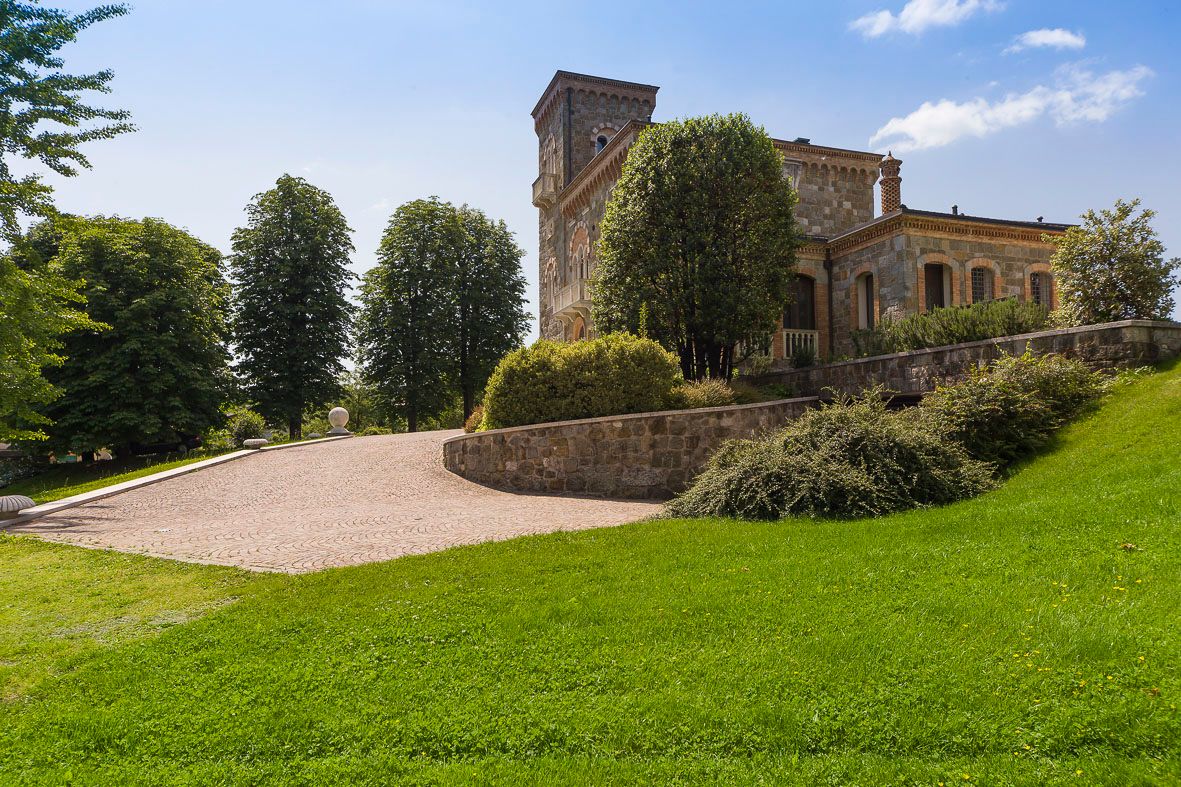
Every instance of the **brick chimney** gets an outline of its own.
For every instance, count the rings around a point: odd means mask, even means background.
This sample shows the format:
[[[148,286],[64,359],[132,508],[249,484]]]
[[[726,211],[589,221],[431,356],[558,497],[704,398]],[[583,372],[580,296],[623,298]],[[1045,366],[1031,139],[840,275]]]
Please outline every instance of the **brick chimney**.
[[[899,210],[902,204],[900,189],[901,182],[900,171],[902,161],[894,157],[890,151],[882,161],[880,167],[882,176],[880,180],[882,214],[887,214]]]

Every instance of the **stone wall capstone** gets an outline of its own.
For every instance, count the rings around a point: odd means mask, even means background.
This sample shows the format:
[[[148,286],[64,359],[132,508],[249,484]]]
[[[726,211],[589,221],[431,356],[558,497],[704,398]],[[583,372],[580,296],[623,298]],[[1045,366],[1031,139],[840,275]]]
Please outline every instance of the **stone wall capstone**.
[[[684,490],[714,450],[729,439],[748,438],[778,428],[817,404],[817,398],[811,397],[747,405],[613,416],[492,430],[454,437],[444,442],[444,464],[448,470],[475,482],[511,491],[562,493],[633,499],[666,499]]]
[[[876,385],[883,385],[891,391],[903,394],[922,394],[934,390],[935,386],[964,379],[970,372],[1005,354],[1020,355],[1029,349],[1036,354],[1055,353],[1079,359],[1096,369],[1110,370],[1151,364],[1181,355],[1181,323],[1163,321],[1130,320],[1119,322],[1040,332],[833,363],[804,368],[776,370],[757,379],[760,384],[775,383],[788,386],[797,396],[824,396],[828,390],[853,395]]]

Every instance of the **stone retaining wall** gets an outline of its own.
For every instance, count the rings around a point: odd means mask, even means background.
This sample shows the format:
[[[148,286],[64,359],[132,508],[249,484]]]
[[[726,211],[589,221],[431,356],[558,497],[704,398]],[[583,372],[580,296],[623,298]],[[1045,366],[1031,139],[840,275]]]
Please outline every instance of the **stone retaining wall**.
[[[1181,323],[1161,321],[1130,320],[1097,325],[1048,331],[840,362],[799,369],[776,370],[759,378],[758,383],[784,383],[798,396],[821,396],[827,388],[852,395],[875,385],[884,385],[892,391],[904,394],[920,394],[933,390],[936,384],[962,380],[971,370],[999,357],[1003,353],[1020,355],[1030,348],[1036,354],[1056,353],[1081,359],[1096,369],[1125,368],[1149,364],[1181,355]]]
[[[494,430],[453,437],[443,443],[445,468],[474,482],[513,491],[567,493],[631,499],[666,499],[684,490],[715,449],[728,439],[748,438],[780,426],[815,404],[816,398],[801,398],[758,404],[604,417]]]

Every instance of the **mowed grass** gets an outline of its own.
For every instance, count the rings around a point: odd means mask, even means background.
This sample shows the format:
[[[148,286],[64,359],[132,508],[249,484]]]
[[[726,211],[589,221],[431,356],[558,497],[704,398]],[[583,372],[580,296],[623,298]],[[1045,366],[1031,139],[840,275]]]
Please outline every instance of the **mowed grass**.
[[[181,457],[176,455],[139,457],[129,460],[107,460],[88,464],[68,463],[55,465],[33,477],[21,480],[0,489],[1,495],[25,495],[40,503],[54,501],[205,460],[217,455],[202,453],[198,455]]]
[[[108,569],[114,555],[0,540],[0,564],[42,588],[25,595],[18,576],[0,586],[8,619],[38,619],[50,607],[65,618],[76,595],[99,623],[86,594],[205,595],[177,608],[206,611],[194,620],[71,654],[49,674],[19,666],[25,659],[61,660],[47,645],[15,656],[26,687],[0,704],[0,782],[138,783],[425,784],[1175,784],[1181,781],[1181,371],[1175,366],[1112,395],[1099,412],[1066,430],[1053,450],[1024,467],[996,493],[945,508],[854,522],[667,521],[517,540],[299,577],[245,577],[233,572],[137,559],[135,572],[160,571],[160,589]],[[74,565],[49,577],[39,568],[69,554]]]

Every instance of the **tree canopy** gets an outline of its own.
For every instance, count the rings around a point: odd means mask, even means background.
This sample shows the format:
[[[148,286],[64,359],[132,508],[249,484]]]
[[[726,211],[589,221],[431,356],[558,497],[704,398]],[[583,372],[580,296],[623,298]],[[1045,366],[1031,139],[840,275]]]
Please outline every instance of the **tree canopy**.
[[[374,386],[379,402],[392,418],[404,418],[410,431],[416,431],[421,420],[440,414],[454,398],[454,345],[446,339],[454,330],[454,290],[458,262],[464,243],[464,227],[454,207],[433,197],[409,202],[395,210],[378,248],[378,264],[364,275],[361,296],[362,309],[358,327],[359,358],[367,381]]]
[[[597,331],[639,331],[645,321],[647,334],[678,355],[685,378],[731,377],[737,346],[757,347],[765,344],[791,294],[798,235],[792,212],[798,198],[784,173],[782,159],[768,135],[743,115],[713,116],[664,123],[644,130],[630,149],[621,176],[609,199],[601,229],[592,314]]]
[[[39,162],[58,175],[69,177],[91,165],[79,147],[87,142],[109,138],[132,130],[127,111],[103,109],[83,102],[83,94],[90,92],[107,93],[113,73],[107,70],[77,76],[63,72],[64,61],[57,53],[62,47],[76,40],[78,33],[93,24],[129,12],[123,4],[103,5],[77,15],[31,3],[0,0],[0,185],[0,234],[11,243],[20,236],[19,216],[52,216],[51,188],[36,173],[18,177],[12,170],[13,158]]]
[[[54,422],[47,429],[54,449],[86,451],[106,446],[126,455],[139,443],[165,442],[200,433],[222,421],[220,409],[228,384],[227,313],[229,289],[223,277],[220,252],[183,231],[155,218],[140,221],[101,218],[63,218],[42,229],[36,244],[53,252],[53,261],[68,279],[84,280],[85,312],[93,320],[111,326],[103,332],[75,331],[64,337],[64,363],[47,371],[48,380],[64,392],[43,413]]]
[[[1090,324],[1129,319],[1153,319],[1168,318],[1174,306],[1173,291],[1179,282],[1176,272],[1181,268],[1181,258],[1166,260],[1164,247],[1151,224],[1155,212],[1148,209],[1138,212],[1140,199],[1125,202],[1121,199],[1109,210],[1089,210],[1081,216],[1082,225],[1068,229],[1063,236],[1043,236],[1057,246],[1051,261],[1057,284],[1061,308],[1070,322]]]
[[[348,268],[354,248],[349,225],[329,194],[300,178],[284,174],[270,191],[257,195],[247,208],[248,224],[233,233],[232,273],[236,286],[233,307],[233,339],[238,358],[236,367],[245,397],[268,419],[286,421],[293,437],[300,436],[304,411],[333,402],[343,394],[340,381],[348,351],[353,308],[345,294],[354,275]]]
[[[391,218],[378,252],[378,265],[365,274],[358,334],[359,356],[366,381],[371,384],[390,419],[404,419],[410,431],[439,416],[461,396],[465,419],[499,359],[520,344],[527,325],[523,280],[518,266],[523,253],[502,221],[492,221],[483,212],[466,206],[461,209],[433,197],[402,204]]]
[[[456,380],[462,399],[464,420],[470,416],[477,397],[501,358],[520,345],[529,323],[525,296],[526,282],[521,273],[520,263],[524,253],[503,221],[493,221],[480,210],[465,206],[458,211],[465,234],[457,262],[455,296],[455,342]]]

